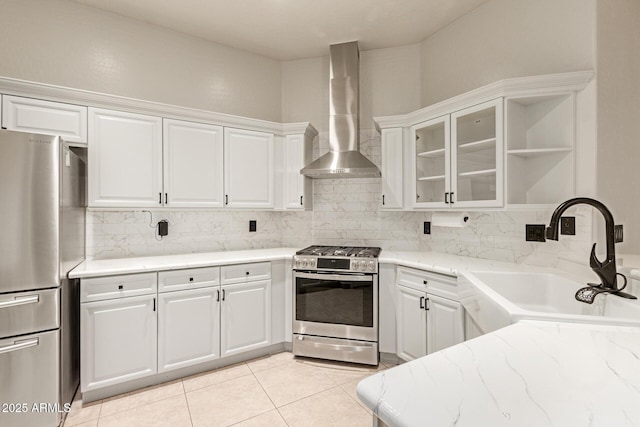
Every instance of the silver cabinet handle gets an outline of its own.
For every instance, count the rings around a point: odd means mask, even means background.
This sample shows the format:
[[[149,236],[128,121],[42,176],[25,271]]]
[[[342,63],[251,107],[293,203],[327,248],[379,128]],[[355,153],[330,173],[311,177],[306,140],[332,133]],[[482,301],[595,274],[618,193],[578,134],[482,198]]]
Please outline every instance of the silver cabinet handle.
[[[13,345],[6,346],[4,347],[0,347],[0,354],[7,353],[31,347],[36,346],[39,344],[39,340],[37,337],[36,339],[32,339],[27,341],[17,342],[15,340]]]
[[[14,298],[13,300],[9,300],[0,302],[0,309],[12,307],[27,304],[35,303],[39,302],[39,297],[40,296],[36,295],[29,296],[20,298]]]

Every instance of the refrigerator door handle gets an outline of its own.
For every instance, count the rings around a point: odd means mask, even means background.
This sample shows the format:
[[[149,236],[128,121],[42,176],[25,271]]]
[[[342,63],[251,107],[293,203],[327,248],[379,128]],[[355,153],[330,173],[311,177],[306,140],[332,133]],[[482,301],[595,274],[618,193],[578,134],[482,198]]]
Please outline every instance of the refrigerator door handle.
[[[0,347],[0,354],[7,353],[39,345],[39,338],[27,340],[22,342],[14,341],[13,345],[6,346],[4,347]]]
[[[0,309],[5,308],[13,307],[26,304],[37,303],[39,302],[39,295],[34,295],[30,296],[17,298],[11,299],[13,300],[0,301]]]

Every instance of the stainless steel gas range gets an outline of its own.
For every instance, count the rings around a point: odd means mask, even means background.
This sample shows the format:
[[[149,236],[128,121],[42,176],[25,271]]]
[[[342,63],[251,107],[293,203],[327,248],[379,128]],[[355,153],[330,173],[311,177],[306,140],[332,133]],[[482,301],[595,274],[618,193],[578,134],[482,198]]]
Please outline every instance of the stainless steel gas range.
[[[311,246],[296,253],[293,264],[293,280],[295,288],[295,296],[293,302],[293,351],[295,355],[375,365],[379,362],[378,343],[378,257],[381,249],[376,247],[353,247]]]

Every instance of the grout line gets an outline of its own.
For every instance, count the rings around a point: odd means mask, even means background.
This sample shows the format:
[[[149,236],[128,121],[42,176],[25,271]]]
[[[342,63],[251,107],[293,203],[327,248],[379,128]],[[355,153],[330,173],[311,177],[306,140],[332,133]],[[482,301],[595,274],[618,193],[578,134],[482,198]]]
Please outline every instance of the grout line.
[[[187,394],[186,390],[184,386],[184,381],[182,378],[181,382],[182,382],[184,397],[186,402],[188,414],[189,414],[189,418],[191,426],[193,427],[194,423],[193,422],[191,411],[188,398],[187,399]]]

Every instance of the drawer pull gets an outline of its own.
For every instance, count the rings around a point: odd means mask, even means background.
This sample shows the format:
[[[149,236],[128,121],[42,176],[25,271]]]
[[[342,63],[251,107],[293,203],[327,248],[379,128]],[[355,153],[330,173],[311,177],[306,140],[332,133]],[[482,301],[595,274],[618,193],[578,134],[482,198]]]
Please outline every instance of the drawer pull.
[[[39,338],[29,340],[20,342],[14,341],[13,345],[6,346],[4,347],[0,347],[0,354],[7,353],[35,346],[39,345]]]
[[[121,290],[123,290],[124,287],[121,283],[119,286],[118,284],[118,289]]]
[[[246,275],[250,275],[250,272],[248,271],[247,270]]]
[[[194,278],[193,277],[189,277],[189,282],[193,282],[194,280]]]
[[[426,285],[428,284],[428,281],[427,280],[423,280],[423,284]]]
[[[39,302],[39,295],[33,295],[25,297],[17,298],[12,299],[14,300],[9,300],[0,302],[0,309],[5,308],[13,307],[21,305],[35,303]]]

